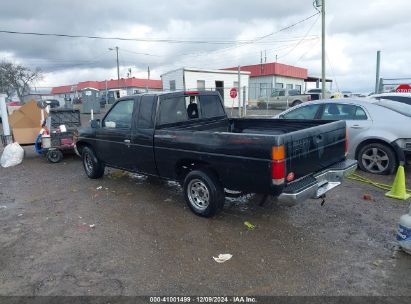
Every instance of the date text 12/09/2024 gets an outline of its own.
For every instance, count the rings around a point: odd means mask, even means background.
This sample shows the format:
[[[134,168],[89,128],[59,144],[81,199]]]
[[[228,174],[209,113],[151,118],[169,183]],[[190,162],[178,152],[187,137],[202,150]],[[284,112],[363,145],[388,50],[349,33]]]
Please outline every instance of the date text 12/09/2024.
[[[234,296],[230,297],[222,296],[213,296],[215,297],[207,296],[195,296],[197,297],[184,296],[180,297],[176,296],[160,296],[158,297],[150,297],[150,303],[257,303],[256,298],[252,297]]]

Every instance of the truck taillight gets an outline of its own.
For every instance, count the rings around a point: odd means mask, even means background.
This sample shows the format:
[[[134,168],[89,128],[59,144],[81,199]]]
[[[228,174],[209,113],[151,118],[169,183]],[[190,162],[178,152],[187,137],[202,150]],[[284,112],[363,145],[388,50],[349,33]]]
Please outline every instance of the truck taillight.
[[[272,161],[271,165],[272,173],[272,183],[275,185],[280,185],[284,183],[285,179],[285,153],[284,146],[282,145],[280,146],[273,146],[272,149]]]
[[[348,133],[348,128],[346,128],[345,144],[345,157],[347,157],[348,153],[348,146],[349,142]]]

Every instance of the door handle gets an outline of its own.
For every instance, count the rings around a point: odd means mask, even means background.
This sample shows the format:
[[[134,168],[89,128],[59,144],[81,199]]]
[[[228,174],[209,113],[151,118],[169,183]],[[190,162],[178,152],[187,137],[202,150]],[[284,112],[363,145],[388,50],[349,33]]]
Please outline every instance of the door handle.
[[[356,129],[361,129],[363,128],[359,125],[352,125],[351,128]]]
[[[125,143],[129,144],[131,141],[129,139],[125,139],[124,142]]]

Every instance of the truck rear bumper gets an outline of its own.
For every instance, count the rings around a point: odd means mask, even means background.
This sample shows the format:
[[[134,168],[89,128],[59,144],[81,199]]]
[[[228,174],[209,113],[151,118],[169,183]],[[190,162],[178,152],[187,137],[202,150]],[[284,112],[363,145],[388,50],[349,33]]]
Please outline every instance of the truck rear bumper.
[[[353,174],[357,167],[357,160],[346,160],[333,165],[325,170],[313,175],[307,176],[288,184],[278,198],[279,201],[293,205],[311,198],[319,198],[332,189],[340,185],[344,177]]]

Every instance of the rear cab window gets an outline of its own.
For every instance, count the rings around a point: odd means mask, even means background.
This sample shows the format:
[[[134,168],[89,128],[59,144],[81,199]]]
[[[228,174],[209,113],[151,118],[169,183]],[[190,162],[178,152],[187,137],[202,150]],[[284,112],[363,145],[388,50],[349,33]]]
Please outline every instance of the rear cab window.
[[[176,96],[165,98],[160,100],[160,104],[158,122],[159,125],[164,125],[178,123],[186,121],[190,121],[220,117],[225,117],[225,112],[218,95],[185,95],[183,96]]]

